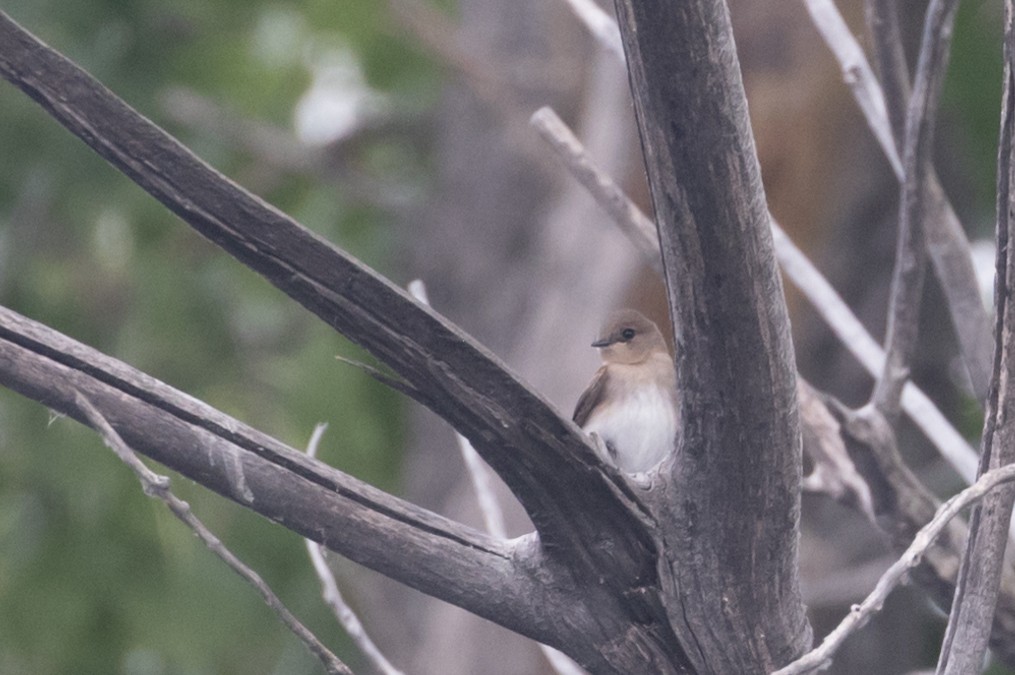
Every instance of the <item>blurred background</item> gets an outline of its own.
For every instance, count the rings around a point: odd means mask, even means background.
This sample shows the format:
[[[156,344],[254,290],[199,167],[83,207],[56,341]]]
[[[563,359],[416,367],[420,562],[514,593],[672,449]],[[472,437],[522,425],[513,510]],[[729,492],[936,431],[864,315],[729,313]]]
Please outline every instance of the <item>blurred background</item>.
[[[597,364],[589,344],[604,313],[619,305],[636,305],[666,324],[663,289],[621,235],[562,171],[527,123],[538,106],[553,105],[606,168],[649,209],[625,74],[557,0],[372,1],[157,0],[7,0],[2,11],[80,65],[218,169],[400,284],[424,278],[434,306],[484,342],[567,415]],[[77,141],[20,92],[3,83],[0,93],[0,303],[130,364],[294,446],[304,447],[316,422],[330,423],[319,456],[344,471],[467,523],[480,523],[447,425],[333,357],[369,358],[198,235]],[[321,668],[242,581],[210,554],[159,504],[145,498],[133,477],[90,431],[6,390],[0,390],[0,674],[97,673],[164,674],[319,673]],[[800,2],[730,0],[771,210],[795,240],[808,251],[877,337],[882,335],[895,236],[896,184]],[[336,558],[332,560],[344,592],[390,659],[410,673],[547,673],[544,657],[523,639]],[[988,0],[962,5],[938,136],[937,169],[972,239],[991,238],[1001,70],[1001,2]],[[325,609],[300,538],[176,476],[173,487],[238,555],[260,572],[297,614],[358,671],[370,672]],[[892,556],[863,518],[821,497],[804,498],[803,587],[819,637],[869,590]],[[831,672],[903,673],[934,665],[944,621],[914,589],[903,588],[869,628],[850,640]],[[929,282],[917,380],[972,440],[982,419],[965,392],[936,282]],[[800,298],[788,288],[800,370],[814,385],[859,405],[872,384]],[[905,437],[905,455],[937,494],[950,494],[960,482],[914,431]],[[924,2],[903,3],[911,56],[915,54]],[[839,4],[857,35],[863,35],[862,4],[851,0]],[[512,531],[528,531],[523,515],[512,514]]]

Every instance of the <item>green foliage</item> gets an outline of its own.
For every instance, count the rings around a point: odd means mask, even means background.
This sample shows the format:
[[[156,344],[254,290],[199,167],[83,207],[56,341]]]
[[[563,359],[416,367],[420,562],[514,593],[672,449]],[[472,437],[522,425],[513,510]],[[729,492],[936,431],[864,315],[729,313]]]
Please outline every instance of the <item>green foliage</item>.
[[[969,201],[980,226],[974,236],[992,237],[995,207],[997,147],[1000,118],[1002,70],[1001,41],[1003,24],[1001,2],[960,3],[954,32],[952,56],[944,93],[945,115],[941,116],[941,123],[950,126],[944,133],[952,133],[966,150],[961,153],[952,153],[938,159],[944,173],[957,171],[966,174],[965,188],[972,191],[971,200],[962,194],[952,195],[959,205]]]
[[[300,449],[318,421],[331,423],[320,450],[321,459],[385,489],[395,489],[400,447],[399,398],[357,370],[335,360],[336,354],[368,359],[294,303],[204,240],[61,128],[21,93],[4,83],[0,95],[0,303],[125,361]],[[145,497],[133,477],[90,431],[6,390],[0,390],[0,673],[199,673],[320,672],[320,666],[275,619],[253,591],[200,544],[162,505]],[[390,215],[361,195],[348,195],[327,176],[299,174],[273,166],[233,138],[170,119],[163,102],[167,90],[185,86],[236,118],[291,131],[294,107],[313,81],[312,62],[327,50],[353,50],[371,86],[381,92],[389,111],[419,115],[431,100],[437,73],[391,31],[379,3],[363,0],[293,4],[244,0],[101,1],[14,0],[3,7],[15,20],[85,68],[126,101],[174,133],[212,164],[344,248],[383,270],[391,256]],[[174,488],[235,552],[254,567],[313,629],[355,667],[357,661],[321,602],[300,538],[175,475]],[[418,151],[395,133],[357,148],[349,161],[369,176],[397,158],[399,187],[411,191],[420,188]]]

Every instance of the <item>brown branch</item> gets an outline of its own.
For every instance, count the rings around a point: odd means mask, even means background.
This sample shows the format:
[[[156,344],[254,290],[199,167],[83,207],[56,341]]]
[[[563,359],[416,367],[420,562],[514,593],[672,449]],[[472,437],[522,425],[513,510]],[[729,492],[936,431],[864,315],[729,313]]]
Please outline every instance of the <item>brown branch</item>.
[[[656,225],[624,193],[619,186],[594,163],[583,146],[571,130],[550,107],[542,107],[533,114],[530,121],[545,141],[549,143],[558,158],[563,162],[570,172],[623,231],[653,270],[662,275],[663,269]]]
[[[663,469],[672,473],[672,512],[663,520],[672,544],[666,550],[674,590],[682,600],[679,614],[670,606],[670,616],[697,670],[746,673],[777,667],[795,658],[811,641],[799,591],[797,560],[800,476],[800,436],[793,357],[783,291],[774,259],[769,221],[726,4],[720,0],[617,0],[616,4],[659,232],[675,336],[678,386],[682,394],[683,434],[678,447],[679,459]]]
[[[279,618],[308,648],[323,664],[327,672],[333,675],[352,675],[352,671],[336,656],[308,629],[299,621],[257,573],[234,555],[193,513],[188,503],[176,497],[170,490],[170,479],[166,476],[156,474],[146,467],[133,451],[122,439],[98,410],[81,392],[74,392],[75,402],[87,421],[103,438],[107,446],[132,470],[139,481],[145,494],[163,502],[176,517],[194,532],[201,541],[233,570],[254,587],[268,606]]]
[[[1015,433],[1011,422],[1015,407],[1015,310],[1012,306],[1010,283],[1015,276],[1015,253],[1009,249],[1015,230],[1012,208],[1015,191],[1015,165],[1013,137],[1015,121],[1013,74],[1015,70],[1015,47],[1012,20],[1012,2],[1007,0],[1005,8],[1003,95],[997,173],[997,251],[995,295],[996,309],[994,374],[988,397],[980,465],[980,474],[1015,462]],[[1008,489],[992,495],[972,512],[969,536],[938,665],[938,673],[959,674],[979,672],[990,634],[1004,561],[1004,555],[1015,490]]]

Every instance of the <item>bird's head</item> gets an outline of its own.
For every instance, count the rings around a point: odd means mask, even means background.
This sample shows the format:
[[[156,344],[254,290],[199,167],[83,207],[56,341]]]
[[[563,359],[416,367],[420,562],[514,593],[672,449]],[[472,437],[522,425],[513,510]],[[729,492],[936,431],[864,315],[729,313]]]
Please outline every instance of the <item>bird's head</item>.
[[[600,332],[600,337],[591,345],[601,350],[604,363],[640,364],[655,352],[667,353],[665,341],[656,324],[635,310],[625,309],[611,315]]]

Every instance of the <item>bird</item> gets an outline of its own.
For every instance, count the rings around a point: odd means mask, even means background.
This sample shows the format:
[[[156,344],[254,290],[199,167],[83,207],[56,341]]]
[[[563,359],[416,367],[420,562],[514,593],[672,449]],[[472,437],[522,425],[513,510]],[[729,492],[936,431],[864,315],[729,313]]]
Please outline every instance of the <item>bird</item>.
[[[645,472],[654,467],[674,449],[679,425],[679,401],[673,360],[662,334],[656,324],[635,310],[624,309],[610,315],[592,346],[600,350],[603,363],[577,402],[572,420],[587,433],[597,435],[602,441],[597,447],[603,459],[625,472],[632,474]]]

